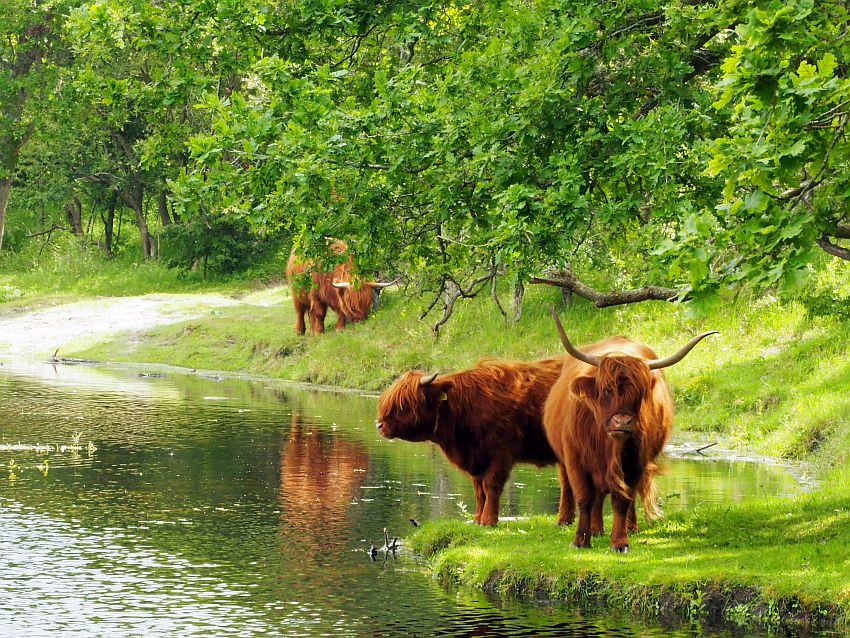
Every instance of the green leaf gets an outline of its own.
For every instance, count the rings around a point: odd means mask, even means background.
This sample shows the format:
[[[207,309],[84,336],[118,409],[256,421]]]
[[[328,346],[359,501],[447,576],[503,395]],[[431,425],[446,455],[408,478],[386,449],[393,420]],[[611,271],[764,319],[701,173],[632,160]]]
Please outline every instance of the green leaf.
[[[838,66],[838,61],[833,52],[829,51],[823,55],[823,57],[817,62],[818,74],[824,78],[831,77]]]

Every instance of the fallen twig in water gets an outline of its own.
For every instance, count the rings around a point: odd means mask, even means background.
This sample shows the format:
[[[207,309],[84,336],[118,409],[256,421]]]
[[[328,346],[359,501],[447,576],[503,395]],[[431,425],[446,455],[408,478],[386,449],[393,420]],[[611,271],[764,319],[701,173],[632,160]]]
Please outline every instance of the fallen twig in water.
[[[717,445],[719,443],[715,442],[713,442],[696,449],[695,452],[700,454],[702,455],[703,450],[704,450]]]

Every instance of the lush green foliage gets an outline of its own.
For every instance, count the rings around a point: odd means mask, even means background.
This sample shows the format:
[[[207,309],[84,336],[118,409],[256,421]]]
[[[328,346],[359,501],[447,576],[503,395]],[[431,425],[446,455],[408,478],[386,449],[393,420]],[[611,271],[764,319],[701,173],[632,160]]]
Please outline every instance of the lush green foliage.
[[[715,107],[732,109],[731,126],[712,144],[712,156],[705,173],[724,179],[723,198],[714,211],[707,211],[692,222],[685,245],[704,252],[694,255],[677,246],[678,262],[693,272],[697,261],[705,275],[695,284],[699,289],[718,291],[723,286],[742,281],[764,288],[769,286],[792,287],[802,278],[815,250],[832,236],[845,236],[838,228],[848,221],[846,201],[849,194],[848,161],[850,150],[845,130],[849,115],[850,85],[846,72],[850,49],[845,33],[849,17],[845,2],[797,0],[749,3],[735,29],[732,44],[723,63]]]
[[[40,94],[38,119],[26,102],[5,99],[3,136],[15,150],[14,247],[19,248],[30,231],[62,221],[63,205],[77,197],[90,211],[87,235],[102,225],[103,244],[109,251],[112,225],[105,211],[121,204],[133,210],[144,255],[156,256],[156,235],[173,222],[224,216],[248,221],[261,236],[282,231],[306,254],[321,255],[328,237],[347,238],[361,269],[399,272],[432,298],[481,292],[494,277],[521,282],[533,273],[569,265],[584,279],[613,288],[660,282],[689,295],[700,312],[742,288],[782,291],[800,284],[819,250],[850,259],[840,240],[849,237],[846,123],[848,117],[850,49],[844,36],[850,20],[843,1],[637,0],[615,3],[531,2],[512,0],[467,4],[452,0],[363,2],[280,0],[270,2],[109,0],[74,3],[9,1],[0,29],[14,45],[29,17],[49,32],[26,74],[12,72],[13,58],[3,54],[2,95]]]
[[[712,47],[702,51],[716,19],[701,7],[634,6],[506,3],[465,5],[448,2],[422,6],[391,5],[391,21],[365,12],[361,17],[375,32],[361,35],[362,25],[351,25],[351,38],[362,38],[362,49],[350,56],[327,57],[321,37],[303,64],[272,53],[256,63],[257,83],[223,100],[213,95],[202,105],[213,114],[212,131],[194,136],[189,146],[203,171],[187,174],[180,186],[187,200],[209,202],[228,185],[219,205],[240,212],[262,228],[279,225],[294,233],[305,251],[321,251],[326,236],[351,238],[361,265],[415,272],[421,284],[441,290],[450,280],[464,288],[483,273],[524,277],[545,267],[573,263],[622,269],[625,282],[653,276],[652,262],[641,267],[634,254],[646,254],[685,214],[713,203],[720,188],[701,176],[697,145],[722,130],[703,84],[683,80],[696,71],[690,59],[695,49],[711,60],[719,55]]]
[[[182,224],[174,224],[165,228],[162,234],[161,256],[167,266],[180,269],[185,272],[198,269],[206,279],[208,273],[215,275],[230,275],[243,272],[251,266],[268,259],[269,255],[278,248],[279,241],[273,238],[263,237],[252,232],[246,221],[239,218],[218,215],[203,217],[199,215],[191,218]]]

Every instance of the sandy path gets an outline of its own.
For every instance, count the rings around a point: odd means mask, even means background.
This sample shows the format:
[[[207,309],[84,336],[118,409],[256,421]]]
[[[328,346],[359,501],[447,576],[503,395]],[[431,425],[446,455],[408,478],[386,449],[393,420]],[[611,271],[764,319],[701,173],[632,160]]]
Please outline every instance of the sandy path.
[[[143,330],[162,325],[179,322],[204,315],[217,308],[242,304],[271,305],[280,302],[279,288],[238,299],[218,294],[151,294],[140,296],[100,298],[29,311],[5,311],[0,305],[0,358],[17,361],[44,360],[61,348],[73,344],[77,346],[95,342],[113,333]]]

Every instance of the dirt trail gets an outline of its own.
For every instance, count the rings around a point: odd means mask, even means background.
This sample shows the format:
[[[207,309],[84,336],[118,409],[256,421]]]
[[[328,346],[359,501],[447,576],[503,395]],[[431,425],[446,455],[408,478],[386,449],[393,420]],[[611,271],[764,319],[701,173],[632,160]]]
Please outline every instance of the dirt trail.
[[[121,332],[142,330],[199,317],[217,308],[242,304],[259,305],[272,305],[280,301],[272,291],[264,291],[238,299],[219,294],[151,294],[139,296],[99,298],[30,311],[17,309],[13,311],[5,310],[0,305],[0,359],[19,361],[45,360],[57,350],[72,344],[78,346],[94,342],[108,335]]]

